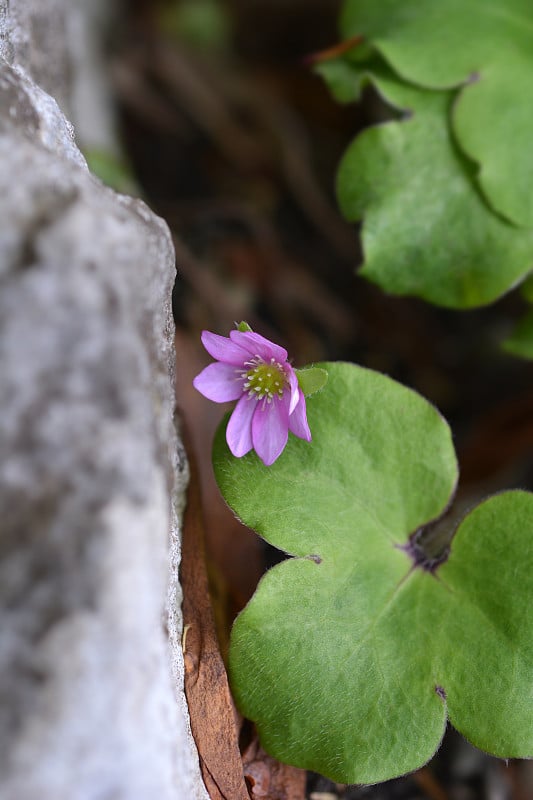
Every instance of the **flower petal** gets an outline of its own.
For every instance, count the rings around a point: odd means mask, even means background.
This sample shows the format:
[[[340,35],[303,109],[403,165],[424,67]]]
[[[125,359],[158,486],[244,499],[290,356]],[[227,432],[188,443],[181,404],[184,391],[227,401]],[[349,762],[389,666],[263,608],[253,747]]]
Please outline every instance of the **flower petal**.
[[[244,367],[244,363],[249,357],[248,351],[244,349],[227,337],[221,336],[206,330],[203,330],[201,336],[202,342],[205,348],[210,355],[217,360],[226,363]]]
[[[288,354],[285,349],[262,336],[254,332],[232,330],[230,333],[231,340],[236,344],[247,350],[251,356],[259,355],[264,361],[269,362],[273,357],[275,361],[283,364],[287,360]]]
[[[246,393],[238,402],[229,420],[226,431],[226,440],[230,450],[234,456],[239,457],[243,456],[251,450],[253,446],[252,439],[252,418],[257,406],[258,402],[256,398],[250,398]]]
[[[219,403],[238,399],[242,395],[243,389],[243,380],[239,374],[235,366],[228,364],[219,362],[215,362],[207,366],[193,381],[194,387],[203,395],[210,400]]]
[[[311,441],[312,438],[306,415],[306,405],[305,396],[302,390],[299,388],[299,399],[295,408],[295,409],[289,418],[289,429],[294,435],[307,441]]]
[[[290,399],[287,392],[280,398],[275,397],[271,403],[258,402],[256,411],[252,420],[252,434],[253,446],[259,457],[266,466],[270,466],[279,456],[286,445],[288,437],[289,415],[288,411]]]
[[[299,394],[300,390],[297,376],[294,370],[290,365],[286,365],[286,372],[288,376],[290,385],[290,391],[291,393],[290,398],[289,415],[291,415],[296,407],[299,401]]]

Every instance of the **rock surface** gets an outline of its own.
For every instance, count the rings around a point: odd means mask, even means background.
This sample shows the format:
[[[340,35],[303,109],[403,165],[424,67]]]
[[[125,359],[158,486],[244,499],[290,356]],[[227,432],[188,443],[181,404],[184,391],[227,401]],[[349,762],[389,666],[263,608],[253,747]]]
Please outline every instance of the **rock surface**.
[[[57,95],[63,108],[72,107],[73,67],[63,40],[74,4],[67,0],[0,0],[0,424],[0,795],[3,800],[190,800],[206,797],[190,732],[184,695],[177,568],[179,557],[178,519],[186,480],[186,463],[172,427],[173,330],[169,310],[175,260],[167,227],[139,201],[116,195],[91,176],[74,141],[72,129],[49,93]]]

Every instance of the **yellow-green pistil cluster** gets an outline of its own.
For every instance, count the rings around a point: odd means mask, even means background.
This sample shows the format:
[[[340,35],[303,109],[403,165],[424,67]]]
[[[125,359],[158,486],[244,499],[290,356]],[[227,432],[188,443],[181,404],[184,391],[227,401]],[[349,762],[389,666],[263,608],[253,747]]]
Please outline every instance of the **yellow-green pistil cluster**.
[[[267,403],[271,403],[274,396],[282,397],[284,389],[287,384],[287,377],[283,369],[282,365],[273,358],[272,358],[269,364],[265,362],[258,356],[244,363],[249,369],[241,373],[245,380],[243,387],[243,391],[248,392],[249,397],[255,397],[259,399],[265,398]]]

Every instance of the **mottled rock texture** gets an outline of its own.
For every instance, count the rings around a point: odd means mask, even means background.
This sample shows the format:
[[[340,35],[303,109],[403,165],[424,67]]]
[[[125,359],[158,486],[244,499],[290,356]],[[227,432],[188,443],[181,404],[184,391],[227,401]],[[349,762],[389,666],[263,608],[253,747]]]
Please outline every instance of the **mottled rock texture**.
[[[173,330],[169,308],[175,261],[167,226],[139,201],[115,195],[90,175],[73,139],[73,132],[52,96],[56,94],[63,109],[74,108],[75,71],[65,39],[75,10],[79,30],[80,4],[67,0],[0,0],[0,567],[0,797],[5,800],[190,800],[206,797],[188,727],[180,643],[178,518],[184,492],[186,465],[172,425]]]

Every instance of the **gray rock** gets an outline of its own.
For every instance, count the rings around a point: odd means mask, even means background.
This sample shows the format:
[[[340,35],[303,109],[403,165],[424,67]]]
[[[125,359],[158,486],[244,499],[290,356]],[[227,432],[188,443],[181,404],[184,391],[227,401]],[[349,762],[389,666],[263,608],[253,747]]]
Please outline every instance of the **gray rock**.
[[[7,5],[8,12],[5,16],[5,24],[8,32],[6,38],[9,44],[8,60],[24,69],[31,78],[46,92],[54,97],[65,113],[70,113],[71,82],[72,78],[70,51],[68,37],[68,23],[71,12],[68,7],[73,5],[62,0],[10,0],[2,5]]]
[[[116,195],[91,176],[56,101],[31,79],[37,77],[68,106],[71,81],[64,52],[50,51],[53,30],[63,30],[69,19],[70,0],[0,0],[0,409],[0,797],[7,800],[183,800],[206,797],[189,728],[184,694],[179,603],[179,516],[186,480],[186,462],[172,426],[173,336],[170,308],[175,259],[167,227],[140,201]]]

